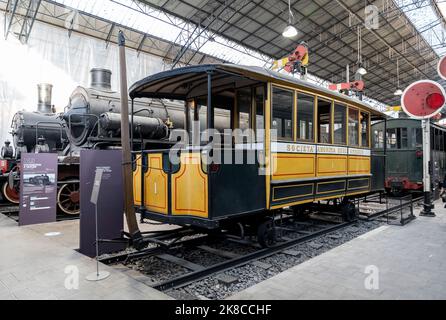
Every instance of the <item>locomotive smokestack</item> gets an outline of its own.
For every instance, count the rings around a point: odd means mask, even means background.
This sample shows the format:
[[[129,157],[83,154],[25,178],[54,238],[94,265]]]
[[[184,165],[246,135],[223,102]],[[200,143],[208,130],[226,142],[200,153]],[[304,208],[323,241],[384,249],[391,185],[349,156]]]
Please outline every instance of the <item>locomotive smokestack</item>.
[[[111,91],[111,77],[112,73],[111,71],[107,69],[98,68],[94,68],[90,70],[91,78],[91,88],[92,88],[103,91]]]
[[[38,91],[38,111],[42,113],[52,113],[51,98],[52,100],[52,87],[54,87],[50,84],[44,83],[37,85]]]

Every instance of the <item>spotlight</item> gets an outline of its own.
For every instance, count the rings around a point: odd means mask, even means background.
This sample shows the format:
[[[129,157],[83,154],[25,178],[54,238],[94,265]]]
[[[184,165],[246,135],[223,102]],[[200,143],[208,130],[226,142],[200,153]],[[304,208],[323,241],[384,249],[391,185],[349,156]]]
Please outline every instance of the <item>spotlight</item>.
[[[298,33],[297,29],[293,26],[292,25],[288,25],[284,30],[282,34],[283,36],[288,38],[295,37]]]
[[[403,93],[404,92],[400,89],[397,89],[394,93],[395,96],[401,96]]]
[[[363,75],[367,74],[367,71],[364,67],[360,66],[359,67],[357,71],[356,71],[359,75],[363,76]]]

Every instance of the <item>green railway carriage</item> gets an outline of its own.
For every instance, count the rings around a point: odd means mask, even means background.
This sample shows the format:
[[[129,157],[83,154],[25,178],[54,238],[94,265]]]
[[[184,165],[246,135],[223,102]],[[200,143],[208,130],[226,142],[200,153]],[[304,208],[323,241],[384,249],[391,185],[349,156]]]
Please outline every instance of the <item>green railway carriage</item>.
[[[404,192],[423,191],[423,145],[421,121],[407,118],[388,119],[386,122],[382,121],[372,124],[372,147],[374,153],[382,153],[386,150],[385,179],[385,188],[392,193],[397,194]],[[446,171],[446,128],[435,124],[431,123],[431,169],[433,186],[436,187],[442,182]],[[387,142],[386,146],[383,144]]]
[[[151,98],[164,98],[184,101],[185,117],[184,129],[191,135],[183,149],[177,151],[180,160],[179,164],[172,164],[169,160],[170,150],[149,150],[135,151],[134,184],[135,206],[142,216],[168,223],[183,225],[187,224],[207,228],[218,228],[237,219],[254,217],[260,226],[265,216],[281,208],[306,204],[319,200],[346,199],[370,192],[374,184],[371,169],[370,122],[384,119],[384,115],[363,102],[280,73],[261,68],[224,64],[185,67],[159,73],[148,77],[134,84],[130,89],[130,99]],[[255,139],[231,140],[213,144],[212,148],[196,140],[205,129],[217,127],[216,114],[228,114],[227,120],[219,123],[228,129],[251,129]],[[217,163],[206,161],[217,150],[223,151],[232,162]],[[253,159],[242,164],[234,164],[237,156]],[[198,125],[192,125],[192,120],[199,121],[203,116],[207,120]]]

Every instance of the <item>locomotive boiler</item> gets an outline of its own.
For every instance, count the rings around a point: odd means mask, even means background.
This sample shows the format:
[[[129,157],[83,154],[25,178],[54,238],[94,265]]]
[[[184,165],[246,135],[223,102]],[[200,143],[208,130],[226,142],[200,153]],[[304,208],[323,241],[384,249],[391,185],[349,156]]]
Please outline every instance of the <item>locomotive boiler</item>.
[[[96,68],[91,70],[91,88],[78,86],[71,95],[63,116],[66,127],[66,133],[70,142],[70,152],[76,154],[82,149],[105,149],[120,146],[121,127],[120,102],[120,94],[111,90],[111,74],[109,70]],[[133,111],[134,132],[132,133],[136,143],[140,143],[141,138],[146,143],[158,144],[169,137],[169,129],[174,128],[183,128],[184,115],[181,111],[184,106],[172,101],[163,101],[154,99],[141,102],[133,106]],[[128,111],[132,110],[131,105]]]
[[[63,113],[55,115],[51,100],[52,85],[46,84],[38,85],[38,106],[35,112],[21,111],[16,113],[13,118],[11,131],[15,152],[9,161],[15,163],[23,152],[51,152],[59,154],[58,180],[57,178],[58,192],[57,200],[59,211],[65,214],[75,215],[79,213],[79,157],[81,149],[115,149],[121,146],[121,135],[120,94],[111,90],[111,70],[95,68],[90,71],[91,87],[78,86],[71,94]],[[132,141],[135,149],[163,148],[174,143],[169,140],[169,136],[173,129],[184,128],[185,119],[184,108],[184,103],[173,100],[152,98],[154,99],[143,99],[129,106],[129,119],[133,121]],[[19,203],[19,167],[14,165],[12,170],[4,170],[2,189],[3,198],[14,203]],[[216,111],[215,128],[223,128],[230,120],[228,113],[224,110]],[[204,129],[206,108],[200,108],[200,126]],[[15,179],[7,179],[10,174]]]

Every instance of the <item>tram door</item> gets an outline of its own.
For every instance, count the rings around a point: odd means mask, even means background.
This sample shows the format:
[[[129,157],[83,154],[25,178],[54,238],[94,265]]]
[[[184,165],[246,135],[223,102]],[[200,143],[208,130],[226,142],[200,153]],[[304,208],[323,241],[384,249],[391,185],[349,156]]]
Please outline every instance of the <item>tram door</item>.
[[[265,178],[262,172],[263,159],[259,160],[259,156],[263,157],[264,123],[264,104],[265,96],[264,85],[237,88],[234,93],[234,104],[232,121],[233,135],[233,145],[230,149],[232,155],[229,164],[227,156],[214,172],[211,172],[212,212],[214,218],[221,216],[235,215],[245,213],[262,211],[265,207]]]

